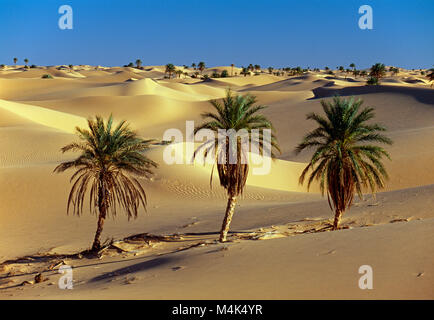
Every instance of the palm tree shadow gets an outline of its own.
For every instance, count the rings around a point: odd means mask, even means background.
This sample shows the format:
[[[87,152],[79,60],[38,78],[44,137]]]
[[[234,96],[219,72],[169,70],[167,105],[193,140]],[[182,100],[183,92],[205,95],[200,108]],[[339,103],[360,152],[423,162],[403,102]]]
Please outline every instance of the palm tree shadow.
[[[145,271],[173,263],[180,259],[173,257],[158,257],[156,258],[118,269],[95,277],[89,280],[89,282],[96,282],[113,279],[113,278],[133,273]]]

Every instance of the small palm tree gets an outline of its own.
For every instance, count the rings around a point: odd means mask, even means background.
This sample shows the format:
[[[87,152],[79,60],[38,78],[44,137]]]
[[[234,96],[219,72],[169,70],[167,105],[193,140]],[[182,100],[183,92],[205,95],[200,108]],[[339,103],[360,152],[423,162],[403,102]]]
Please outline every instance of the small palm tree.
[[[13,57],[14,65],[16,66],[18,60],[19,59],[15,57],[14,59]]]
[[[354,72],[356,66],[354,65],[356,64],[352,63],[348,66],[353,69]]]
[[[370,70],[370,76],[376,78],[378,81],[379,84],[380,79],[385,75],[386,71],[385,65],[381,63],[377,63],[373,65]]]
[[[231,64],[231,76],[233,76],[233,70],[235,65],[233,64]]]
[[[103,118],[98,116],[94,119],[88,119],[89,130],[76,128],[77,134],[81,141],[69,144],[62,148],[62,152],[73,151],[79,151],[80,155],[75,160],[63,162],[54,169],[57,174],[70,169],[76,169],[70,180],[74,182],[70,192],[67,204],[67,213],[72,205],[74,214],[81,216],[86,193],[89,188],[90,207],[91,213],[98,214],[97,228],[92,247],[92,251],[98,251],[101,247],[100,239],[105,219],[110,212],[114,218],[118,206],[124,209],[128,219],[132,217],[136,218],[141,204],[146,210],[146,194],[136,177],[147,178],[152,174],[151,169],[157,167],[156,163],[146,157],[143,152],[147,151],[153,140],[144,140],[139,138],[135,132],[131,131],[125,121],[121,122],[114,128],[112,115],[106,123]]]
[[[165,72],[169,74],[169,80],[171,77],[173,72],[174,74],[175,70],[175,66],[171,63],[167,64],[166,67]]]
[[[178,75],[178,78],[181,78],[181,76],[183,73],[183,71],[179,69],[174,72]]]
[[[140,68],[142,63],[142,62],[139,58],[138,60],[137,58],[136,63],[137,68]]]
[[[430,87],[434,86],[433,85],[434,77],[434,68],[432,68],[428,70],[426,78],[427,77],[429,81],[430,83],[431,81],[431,85]]]
[[[195,71],[196,69],[196,63],[192,63],[192,65],[191,65]]]
[[[242,67],[242,69],[240,73],[240,74],[244,75],[245,78],[250,72],[248,68]]]
[[[198,70],[199,68],[201,75],[202,73],[205,68],[205,63],[203,62],[199,62],[198,66]]]
[[[25,64],[26,67],[29,61],[26,57],[24,60]]]
[[[198,151],[205,148],[204,157],[214,152],[213,156],[217,164],[217,169],[221,186],[226,189],[228,197],[227,205],[225,215],[220,233],[220,241],[225,243],[234,212],[237,198],[243,192],[246,182],[249,170],[249,166],[242,158],[246,159],[241,146],[240,136],[236,139],[236,147],[230,144],[227,136],[225,147],[218,147],[219,138],[218,136],[219,130],[228,130],[232,129],[238,132],[244,128],[247,133],[247,139],[250,144],[256,144],[261,153],[265,150],[270,153],[272,158],[275,158],[275,151],[280,151],[274,133],[271,134],[271,147],[264,146],[262,138],[265,129],[274,130],[271,122],[264,116],[257,112],[264,109],[267,106],[256,105],[256,97],[248,94],[244,96],[234,95],[228,90],[225,98],[220,102],[216,100],[211,100],[210,102],[216,112],[215,113],[209,112],[203,113],[202,117],[208,121],[195,128],[195,133],[202,129],[210,129],[216,133],[216,138],[205,142],[196,149],[194,156],[196,158]],[[259,141],[253,139],[252,134],[253,129],[259,130]],[[233,151],[236,148],[236,154],[233,159],[236,159],[236,163],[231,163],[229,153]],[[211,184],[213,172],[211,172]]]
[[[274,70],[273,67],[268,67],[268,70],[269,74],[272,74],[273,70]]]
[[[307,172],[312,171],[308,180],[308,189],[314,180],[319,182],[322,195],[326,189],[329,207],[335,211],[333,230],[338,229],[341,218],[345,211],[351,206],[355,192],[362,198],[362,190],[369,187],[373,193],[379,188],[383,188],[388,175],[381,160],[383,156],[390,158],[389,154],[380,146],[365,143],[375,143],[392,144],[391,140],[382,134],[386,129],[378,124],[371,124],[365,123],[374,118],[374,108],[368,107],[361,110],[362,100],[347,99],[335,97],[332,102],[322,100],[321,104],[326,117],[313,113],[307,114],[307,119],[314,121],[320,126],[307,134],[296,148],[296,154],[303,150],[311,148],[316,149],[309,163],[303,171],[299,179],[300,185],[304,182]]]

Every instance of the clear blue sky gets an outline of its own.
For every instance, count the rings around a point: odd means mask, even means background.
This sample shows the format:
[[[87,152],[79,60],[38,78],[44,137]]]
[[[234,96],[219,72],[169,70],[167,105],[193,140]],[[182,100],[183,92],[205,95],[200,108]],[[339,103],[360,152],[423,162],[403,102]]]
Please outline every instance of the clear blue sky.
[[[12,64],[13,57],[18,57],[21,64],[24,58],[29,58],[30,64],[45,65],[70,64],[85,64],[110,66],[126,64],[140,58],[144,65],[158,65],[170,63],[181,65],[204,60],[208,66],[227,65],[234,63],[238,66],[252,64],[277,67],[292,66],[330,68],[354,62],[360,68],[368,67],[377,62],[408,68],[426,68],[434,65],[434,0],[339,0],[317,0],[295,1],[285,0],[75,0],[0,0],[0,63]],[[373,7],[374,30],[361,30],[358,26],[358,8],[365,3]],[[58,26],[58,8],[65,3],[73,8],[73,30],[60,30]]]

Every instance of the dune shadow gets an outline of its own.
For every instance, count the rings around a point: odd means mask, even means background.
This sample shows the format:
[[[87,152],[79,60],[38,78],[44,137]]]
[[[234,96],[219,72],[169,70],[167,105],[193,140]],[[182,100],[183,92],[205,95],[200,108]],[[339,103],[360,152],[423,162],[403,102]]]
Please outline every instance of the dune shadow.
[[[411,96],[417,100],[422,103],[429,104],[434,104],[434,90],[427,88],[415,88],[399,86],[387,85],[368,86],[364,85],[365,86],[359,86],[340,88],[333,88],[324,86],[313,89],[312,90],[314,97],[307,99],[312,100],[330,97],[337,95],[340,96],[350,96],[379,93],[392,93],[406,95]]]

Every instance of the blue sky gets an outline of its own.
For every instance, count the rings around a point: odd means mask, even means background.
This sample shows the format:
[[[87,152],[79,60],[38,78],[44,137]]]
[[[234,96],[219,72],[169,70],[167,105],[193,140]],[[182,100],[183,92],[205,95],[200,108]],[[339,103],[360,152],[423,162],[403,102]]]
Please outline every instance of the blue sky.
[[[30,64],[45,65],[70,64],[85,64],[110,66],[126,64],[140,58],[145,65],[158,65],[172,63],[180,65],[203,61],[210,66],[235,64],[239,66],[251,64],[279,67],[293,66],[331,68],[353,62],[360,68],[368,67],[377,62],[409,68],[426,68],[434,65],[434,0],[428,0],[360,0],[309,0],[305,1],[275,0],[78,0],[69,1],[65,0],[0,0],[0,63],[12,64],[13,57],[30,60]],[[60,30],[58,26],[58,8],[65,3],[73,8],[73,30]],[[365,3],[373,8],[373,30],[361,30],[358,26],[358,8]]]

